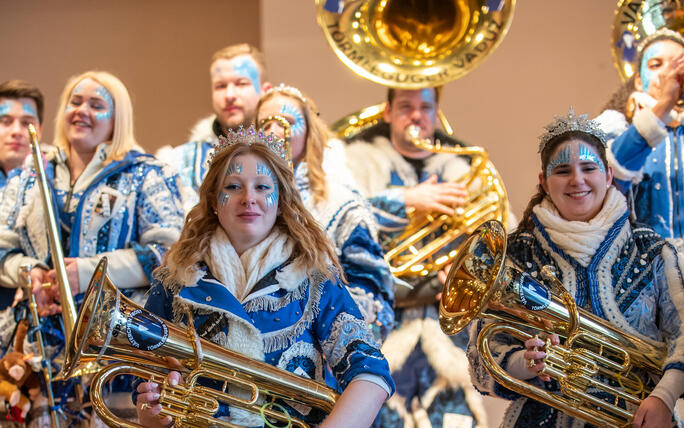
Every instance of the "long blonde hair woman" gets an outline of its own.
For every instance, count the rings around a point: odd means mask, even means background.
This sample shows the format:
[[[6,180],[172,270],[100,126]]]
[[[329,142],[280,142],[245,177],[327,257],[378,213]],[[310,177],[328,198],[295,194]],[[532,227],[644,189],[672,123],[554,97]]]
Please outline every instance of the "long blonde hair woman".
[[[166,319],[182,323],[187,322],[187,310],[192,311],[195,328],[202,337],[250,357],[323,383],[334,374],[335,382],[331,385],[345,391],[321,427],[366,427],[370,425],[384,400],[391,394],[393,387],[388,366],[354,302],[335,276],[340,268],[334,251],[323,232],[305,208],[294,185],[292,174],[277,145],[253,132],[229,133],[228,140],[216,148],[208,173],[200,189],[200,202],[189,214],[180,239],[168,252],[166,264],[158,272],[159,284],[152,289],[146,308]],[[144,426],[165,426],[172,423],[171,417],[157,418],[161,409],[158,384],[146,382],[137,387],[138,416]],[[258,416],[231,408],[219,410],[218,416],[240,426],[260,426],[265,422]],[[287,409],[289,413],[310,423],[320,423],[324,415],[314,411],[303,414],[280,399],[277,403]],[[180,373],[172,372],[167,380],[172,384],[179,381]]]

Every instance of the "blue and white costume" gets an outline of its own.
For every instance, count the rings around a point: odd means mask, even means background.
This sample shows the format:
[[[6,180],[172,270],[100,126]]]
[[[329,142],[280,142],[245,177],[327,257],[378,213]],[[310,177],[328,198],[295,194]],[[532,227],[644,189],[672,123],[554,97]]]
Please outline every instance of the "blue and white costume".
[[[555,267],[560,280],[579,306],[606,320],[623,331],[653,344],[666,342],[668,353],[662,367],[665,374],[651,394],[661,399],[672,410],[676,400],[684,391],[684,336],[682,332],[682,320],[684,316],[684,292],[683,259],[676,252],[672,244],[662,239],[650,227],[631,225],[625,197],[616,188],[610,188],[601,212],[588,223],[564,221],[548,198],[533,209],[533,229],[512,234],[508,243],[507,257],[533,277],[540,277],[539,273],[544,264]],[[480,391],[513,401],[506,411],[502,427],[581,427],[585,424],[539,402],[510,391],[499,384],[487,373],[476,349],[477,335],[486,321],[478,319],[471,327],[471,339],[468,352],[473,380]],[[527,370],[523,343],[509,336],[499,334],[489,341],[496,363],[516,377],[550,391],[559,391],[556,381],[544,382]]]
[[[16,294],[16,288],[12,287],[5,287],[3,281],[0,285],[0,311],[1,311],[9,307],[13,303],[15,292]],[[15,169],[11,171],[8,176],[0,166],[0,201],[3,199],[4,191],[7,184],[11,177],[19,172],[19,169]],[[0,343],[5,344],[5,340],[0,340]]]
[[[333,166],[331,149],[326,149],[323,164],[323,168],[327,178],[327,200],[316,204],[309,183],[307,162],[300,162],[295,169],[295,184],[306,207],[332,240],[348,283],[347,288],[359,307],[367,322],[371,325],[379,340],[383,340],[393,328],[394,318],[393,308],[394,280],[381,248],[377,241],[377,224],[365,199],[348,183],[352,180],[343,176],[349,173],[339,161],[339,156],[335,156],[339,165]],[[339,147],[340,155],[344,156],[343,148]]]
[[[437,303],[395,310],[395,329],[383,344],[382,350],[388,361],[398,392],[384,404],[374,426],[410,426],[433,427],[451,426],[469,419],[479,426],[487,426],[486,417],[481,398],[470,382],[465,351],[467,339],[466,334],[449,338],[439,328]],[[419,177],[414,167],[394,149],[389,139],[389,126],[383,123],[372,128],[349,145],[346,150],[347,164],[361,192],[371,203],[374,215],[378,221],[381,240],[384,244],[396,235],[402,232],[409,223],[403,196],[403,188],[417,185],[435,173],[441,182],[455,180],[468,171],[469,167],[467,160],[453,155],[435,154],[426,159]],[[436,288],[442,289],[438,279],[435,275],[428,280]],[[443,141],[451,139],[441,133],[437,136]],[[458,141],[453,140],[449,143],[460,145]]]
[[[179,238],[183,220],[177,176],[151,156],[132,151],[119,161],[103,163],[110,146],[101,143],[92,159],[72,188],[69,168],[61,151],[46,163],[46,172],[51,188],[60,226],[65,257],[78,257],[79,280],[81,291],[85,291],[97,263],[102,256],[109,256],[111,280],[120,288],[135,288],[150,284],[151,273],[161,262],[166,249]],[[20,285],[19,267],[25,262],[47,265],[50,256],[42,204],[32,164],[27,164],[21,173],[8,183],[0,208],[0,261],[2,265],[1,278],[9,284]]]
[[[112,281],[118,288],[137,289],[133,298],[141,299],[151,281],[152,271],[160,265],[169,246],[179,238],[183,220],[178,176],[167,166],[150,156],[134,151],[129,151],[122,160],[104,163],[111,146],[104,143],[99,145],[93,158],[73,185],[64,152],[58,150],[45,164],[47,178],[52,196],[65,257],[77,257],[80,292],[86,291],[97,263],[103,255],[108,257],[109,274]],[[22,284],[18,268],[25,263],[46,267],[51,265],[44,210],[32,162],[27,162],[20,174],[9,181],[0,208],[0,277],[2,281],[16,287]],[[62,345],[63,340],[56,338],[49,342],[58,348]],[[114,408],[127,409],[126,403],[116,404],[109,402]],[[33,422],[43,423],[39,417]]]
[[[183,207],[186,213],[199,201],[197,192],[208,170],[208,156],[213,150],[214,145],[218,143],[218,137],[221,133],[221,127],[217,120],[215,115],[211,115],[197,122],[191,131],[189,142],[173,148],[166,146],[160,149],[155,155],[158,159],[170,165],[179,173],[182,184]]]
[[[309,276],[305,269],[292,259],[293,244],[288,236],[274,229],[263,241],[238,256],[223,229],[219,225],[205,256],[205,263],[186,272],[173,274],[174,269],[166,267],[159,275],[160,283],[152,288],[146,307],[164,319],[177,323],[186,323],[186,309],[193,311],[194,325],[201,337],[252,358],[321,383],[333,381],[332,387],[342,390],[355,380],[363,379],[378,384],[391,395],[394,388],[385,359],[353,300],[344,287],[316,271]],[[241,426],[262,426],[261,419],[238,410],[222,407],[218,414]],[[279,402],[297,417],[303,417],[308,423],[318,423],[323,415],[297,406],[297,411],[284,402]]]
[[[628,193],[631,187],[634,200],[633,211],[638,221],[653,227],[664,238],[684,238],[684,157],[682,141],[684,137],[684,126],[674,128],[667,126],[647,108],[637,108],[630,125],[621,113],[611,110],[604,111],[596,120],[612,139],[609,143],[608,157],[616,181],[623,192]],[[643,93],[635,93],[638,105],[650,106],[652,98]]]

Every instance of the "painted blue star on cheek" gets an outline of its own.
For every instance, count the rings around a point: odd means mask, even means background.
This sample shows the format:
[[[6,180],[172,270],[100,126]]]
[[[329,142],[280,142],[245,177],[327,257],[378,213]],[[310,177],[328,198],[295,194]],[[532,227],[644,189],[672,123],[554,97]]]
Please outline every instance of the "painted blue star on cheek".
[[[303,114],[294,106],[290,104],[286,104],[281,107],[281,113],[287,114],[292,116],[295,120],[294,124],[291,127],[293,137],[294,136],[298,136],[304,133],[305,129],[305,120]]]

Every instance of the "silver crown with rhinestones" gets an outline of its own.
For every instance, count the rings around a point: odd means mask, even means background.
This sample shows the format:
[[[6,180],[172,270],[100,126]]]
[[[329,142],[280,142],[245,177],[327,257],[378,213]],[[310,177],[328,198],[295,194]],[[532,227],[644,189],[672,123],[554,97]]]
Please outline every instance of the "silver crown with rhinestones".
[[[567,116],[554,116],[554,121],[544,127],[547,131],[539,136],[539,154],[543,151],[547,143],[555,137],[571,131],[577,131],[589,134],[599,139],[603,146],[606,147],[606,142],[607,136],[600,128],[599,123],[588,118],[588,114],[579,115],[575,115],[573,107],[570,108]]]
[[[281,83],[280,85],[271,87],[265,92],[264,97],[272,93],[283,93],[291,96],[296,98],[304,104],[307,104],[307,100],[302,93],[298,88]]]
[[[214,145],[214,149],[209,155],[209,164],[211,165],[216,155],[227,148],[238,143],[242,143],[250,145],[255,144],[264,144],[281,158],[289,163],[290,161],[286,144],[284,140],[276,137],[273,133],[267,134],[261,130],[257,131],[253,125],[246,129],[241,125],[238,130],[228,129],[225,135],[219,136],[219,142]]]

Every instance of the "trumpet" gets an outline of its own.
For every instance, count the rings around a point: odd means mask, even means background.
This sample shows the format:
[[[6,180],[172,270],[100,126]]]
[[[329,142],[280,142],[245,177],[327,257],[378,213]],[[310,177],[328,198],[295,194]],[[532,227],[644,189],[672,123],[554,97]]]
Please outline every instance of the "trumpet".
[[[178,427],[235,427],[236,425],[214,417],[221,403],[248,411],[265,419],[278,421],[300,428],[309,427],[305,422],[289,414],[277,400],[325,413],[330,413],[339,395],[329,387],[280,369],[264,362],[254,360],[200,338],[192,326],[192,316],[188,314],[188,328],[183,328],[168,323],[124,297],[111,282],[106,274],[107,260],[104,256],[97,267],[85,295],[83,304],[67,347],[64,369],[66,376],[91,362],[110,361],[117,362],[103,368],[94,376],[90,390],[93,407],[102,420],[110,427],[140,428],[140,425],[118,418],[106,406],[102,392],[108,381],[117,375],[128,374],[158,383],[161,389],[159,402],[162,406],[161,416],[171,416]],[[166,381],[168,369],[176,370],[181,367],[186,372],[184,385],[170,386]],[[198,384],[200,378],[218,381],[222,386],[218,390]],[[229,391],[229,387],[248,392],[245,396]]]
[[[495,320],[482,329],[477,340],[478,351],[486,368],[495,380],[507,388],[597,426],[625,427],[630,425],[637,407],[650,390],[633,370],[637,368],[658,376],[667,353],[663,343],[651,343],[626,333],[604,320],[576,306],[574,300],[556,277],[552,267],[546,265],[541,272],[546,284],[540,283],[506,259],[506,233],[498,221],[488,221],[479,227],[461,246],[445,282],[439,310],[439,320],[442,330],[450,336],[464,329],[474,318],[487,318]],[[558,381],[562,394],[555,394],[514,378],[495,362],[489,344],[490,338],[503,332],[524,341],[533,337],[529,329],[558,335],[566,341],[561,345],[551,345],[547,340],[544,374]]]

